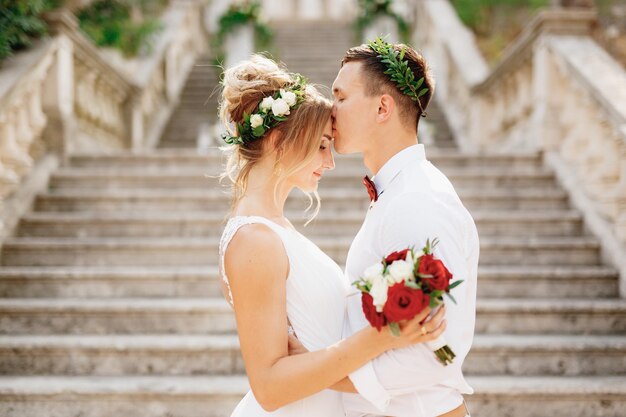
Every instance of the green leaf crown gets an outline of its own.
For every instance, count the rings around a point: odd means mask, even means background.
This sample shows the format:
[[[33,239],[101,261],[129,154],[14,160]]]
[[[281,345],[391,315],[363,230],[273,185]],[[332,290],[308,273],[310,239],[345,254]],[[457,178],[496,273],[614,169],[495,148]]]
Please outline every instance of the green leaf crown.
[[[251,114],[244,113],[243,122],[237,124],[236,136],[224,133],[221,138],[229,145],[239,145],[255,141],[263,137],[265,133],[287,119],[290,111],[298,107],[305,99],[306,80],[301,74],[293,74],[294,82],[287,87],[276,92],[272,95],[263,98]]]
[[[419,99],[429,91],[429,88],[422,86],[424,82],[424,76],[415,81],[415,75],[409,66],[408,61],[403,58],[406,51],[403,46],[400,51],[395,49],[393,45],[387,42],[382,37],[377,37],[373,40],[368,42],[368,46],[377,54],[381,62],[385,64],[387,68],[384,72],[397,86],[400,91],[418,103],[422,117],[426,117],[426,114]]]

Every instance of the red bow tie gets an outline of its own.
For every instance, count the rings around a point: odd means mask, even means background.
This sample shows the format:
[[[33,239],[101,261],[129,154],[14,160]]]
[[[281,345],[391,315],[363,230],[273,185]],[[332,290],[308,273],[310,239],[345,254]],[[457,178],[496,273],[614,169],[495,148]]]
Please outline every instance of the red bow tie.
[[[378,198],[378,193],[375,186],[374,182],[367,176],[366,175],[363,179],[363,183],[366,188],[370,198],[370,201],[372,201],[376,202]]]

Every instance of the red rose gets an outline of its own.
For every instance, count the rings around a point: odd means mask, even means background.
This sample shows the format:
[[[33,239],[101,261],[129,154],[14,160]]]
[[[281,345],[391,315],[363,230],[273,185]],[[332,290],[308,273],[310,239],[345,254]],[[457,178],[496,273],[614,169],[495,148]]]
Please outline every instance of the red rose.
[[[418,274],[432,275],[432,278],[426,278],[423,280],[429,288],[431,290],[447,290],[450,282],[453,276],[447,269],[441,260],[437,259],[431,254],[421,256],[418,269]]]
[[[379,331],[381,330],[381,328],[387,324],[386,318],[383,314],[376,311],[376,308],[373,303],[373,299],[371,295],[367,293],[362,293],[362,305],[363,311],[369,323]]]
[[[406,259],[409,249],[405,249],[405,250],[393,252],[385,258],[385,262],[388,264],[398,260],[406,260]]]
[[[397,322],[403,320],[407,320],[411,319],[429,305],[430,301],[430,297],[421,290],[410,288],[404,285],[404,280],[389,288],[388,293],[388,297],[383,310],[384,315],[389,322]]]

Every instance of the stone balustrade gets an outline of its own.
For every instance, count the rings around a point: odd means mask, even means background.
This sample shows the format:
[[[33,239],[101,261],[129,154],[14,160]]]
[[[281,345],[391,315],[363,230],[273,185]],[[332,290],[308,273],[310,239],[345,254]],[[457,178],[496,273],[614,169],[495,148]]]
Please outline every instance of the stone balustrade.
[[[621,273],[621,294],[626,297],[626,112],[626,71],[591,39],[589,32],[596,18],[595,10],[554,8],[541,12],[505,52],[501,61],[492,69],[488,68],[476,45],[473,34],[463,25],[447,0],[425,0],[418,2],[415,41],[432,66],[436,80],[436,96],[448,120],[459,146],[469,152],[531,150],[543,152],[547,163],[553,167],[577,206],[584,212],[586,222],[596,235],[603,236],[603,256],[618,267]]]
[[[0,98],[0,198],[7,196],[17,185],[21,177],[29,172],[34,162],[31,147],[41,134],[47,122],[47,118],[43,111],[42,102],[42,96],[46,75],[51,66],[58,45],[54,42],[40,42],[33,51],[20,56],[9,66],[5,67],[6,74],[0,81],[0,92],[4,93]],[[25,67],[26,71],[22,72]]]
[[[110,152],[122,149],[142,150],[154,147],[170,115],[177,103],[180,92],[198,54],[203,51],[208,43],[201,16],[205,6],[202,1],[180,1],[173,1],[162,17],[164,27],[151,54],[131,60],[122,60],[122,68],[112,62],[80,32],[75,16],[66,9],[55,10],[45,16],[49,24],[51,36],[36,43],[34,47],[13,57],[0,67],[0,204],[19,188],[21,181],[31,173],[39,158],[48,153],[59,155],[61,159],[71,154],[87,152]],[[8,213],[0,207],[0,226],[11,228],[7,218],[16,219],[15,213]]]

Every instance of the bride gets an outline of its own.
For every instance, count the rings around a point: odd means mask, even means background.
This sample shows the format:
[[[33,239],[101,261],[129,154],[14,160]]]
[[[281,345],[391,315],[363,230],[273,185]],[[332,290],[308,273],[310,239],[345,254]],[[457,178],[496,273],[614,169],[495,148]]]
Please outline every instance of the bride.
[[[436,339],[445,329],[444,309],[423,325],[429,332],[422,336],[420,321],[428,317],[428,308],[412,320],[401,324],[401,335],[395,338],[386,326],[381,332],[369,327],[342,341],[348,284],[340,267],[307,238],[296,231],[284,214],[284,204],[294,187],[315,195],[319,210],[318,184],[326,170],[335,168],[332,153],[331,103],[296,74],[291,74],[266,57],[256,55],[225,71],[220,116],[232,135],[225,138],[231,152],[226,173],[233,181],[233,206],[220,243],[220,266],[224,295],[234,309],[241,350],[251,388],[231,415],[248,417],[265,416],[344,416],[340,392],[356,392],[347,375],[386,351]],[[289,356],[288,333],[295,333],[300,341],[310,352]]]

